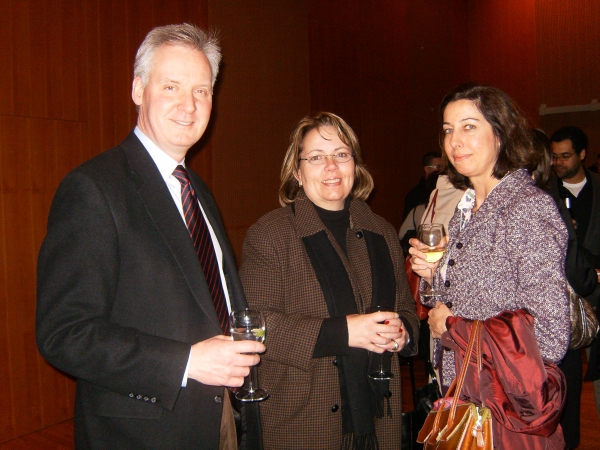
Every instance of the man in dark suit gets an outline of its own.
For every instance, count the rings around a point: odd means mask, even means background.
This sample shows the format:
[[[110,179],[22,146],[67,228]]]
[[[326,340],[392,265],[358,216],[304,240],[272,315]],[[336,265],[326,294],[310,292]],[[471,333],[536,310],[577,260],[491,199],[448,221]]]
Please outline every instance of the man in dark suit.
[[[149,33],[136,54],[132,97],[139,113],[136,129],[118,146],[82,164],[65,177],[57,191],[49,216],[48,231],[38,259],[37,341],[40,352],[52,364],[77,379],[75,411],[75,440],[77,449],[189,449],[236,448],[235,425],[227,386],[240,386],[259,356],[266,347],[255,341],[233,341],[225,335],[227,312],[247,306],[236,270],[234,258],[212,196],[200,178],[184,166],[186,153],[202,136],[210,118],[213,88],[221,56],[217,40],[193,25],[183,24],[156,28]],[[206,223],[204,241],[194,242],[189,213],[197,210],[196,221]],[[261,441],[253,429],[243,436],[242,446],[255,449]],[[250,421],[256,405],[251,405],[246,418]]]
[[[550,137],[554,171],[557,176],[558,195],[564,201],[574,225],[577,245],[576,250],[592,268],[600,269],[600,177],[585,168],[584,163],[588,149],[588,138],[583,130],[575,126],[564,126],[554,132]],[[582,365],[581,352],[577,350],[569,350],[559,366],[566,376],[567,390],[566,406],[561,421],[567,448],[577,448],[580,440],[580,401],[582,386]],[[599,350],[600,341],[596,339],[591,347],[593,357],[590,361],[588,372],[589,379],[599,379],[600,374],[594,373]],[[596,308],[600,294],[600,286],[596,285],[595,289],[590,293],[577,292],[581,295],[586,295],[586,299]],[[593,382],[597,405],[600,413],[600,379]],[[587,349],[589,359],[591,348]],[[582,274],[588,271],[582,270]]]

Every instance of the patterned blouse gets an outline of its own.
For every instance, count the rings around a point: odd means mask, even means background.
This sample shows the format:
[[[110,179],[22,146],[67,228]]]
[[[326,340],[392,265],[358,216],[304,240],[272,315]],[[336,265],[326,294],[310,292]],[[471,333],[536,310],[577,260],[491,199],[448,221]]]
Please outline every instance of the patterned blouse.
[[[506,175],[489,194],[477,212],[472,211],[474,204],[474,190],[466,190],[449,224],[449,245],[438,270],[442,286],[447,291],[444,302],[452,302],[452,314],[463,318],[484,320],[506,310],[527,309],[534,318],[534,330],[543,358],[553,362],[560,362],[568,348],[570,332],[569,304],[564,267],[568,236],[566,228],[552,198],[534,185],[526,170],[518,170]],[[448,387],[455,375],[454,356],[452,351],[443,350],[442,384]],[[440,350],[440,341],[436,339],[436,348]],[[434,306],[435,300],[424,304]]]

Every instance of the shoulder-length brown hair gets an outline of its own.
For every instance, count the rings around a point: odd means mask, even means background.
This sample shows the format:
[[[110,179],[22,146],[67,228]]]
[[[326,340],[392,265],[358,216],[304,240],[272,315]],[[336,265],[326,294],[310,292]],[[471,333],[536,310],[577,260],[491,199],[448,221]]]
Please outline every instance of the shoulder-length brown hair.
[[[364,165],[361,151],[357,136],[349,125],[341,118],[333,113],[321,112],[313,116],[307,116],[299,121],[290,136],[290,143],[285,156],[281,172],[281,183],[279,191],[279,202],[283,206],[293,203],[300,189],[299,184],[295,176],[298,172],[300,163],[299,159],[302,151],[305,137],[311,130],[327,126],[331,126],[335,129],[340,140],[351,149],[354,156],[354,183],[350,195],[353,199],[366,200],[370,194],[374,186],[372,177]]]
[[[509,172],[523,167],[530,171],[536,167],[539,158],[533,148],[531,134],[528,122],[519,109],[509,96],[498,88],[471,83],[459,86],[443,98],[440,109],[441,124],[447,104],[461,100],[471,100],[491,126],[494,134],[499,142],[499,152],[492,173],[495,179],[500,179]],[[468,178],[460,174],[449,161],[444,148],[444,140],[445,136],[443,128],[440,132],[440,145],[442,149],[442,166],[447,172],[449,179],[456,188],[462,189],[471,188],[472,184]]]

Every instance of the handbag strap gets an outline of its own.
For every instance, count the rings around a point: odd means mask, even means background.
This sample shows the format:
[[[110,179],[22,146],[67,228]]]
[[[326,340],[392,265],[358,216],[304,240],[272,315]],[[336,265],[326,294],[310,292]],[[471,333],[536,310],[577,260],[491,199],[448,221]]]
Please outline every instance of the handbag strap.
[[[426,219],[430,212],[431,212],[431,218],[430,223],[433,223],[435,212],[435,208],[438,192],[439,191],[436,187],[432,200],[431,200],[423,218],[422,223],[425,223]]]
[[[479,320],[475,320],[465,354],[462,368],[459,376],[454,379],[443,400],[441,405],[438,409],[432,430],[437,434],[441,418],[443,407],[446,403],[446,400],[453,396],[452,400],[452,404],[447,422],[447,428],[450,429],[452,427],[462,387],[464,383],[472,352],[474,348],[476,348],[478,368],[481,369],[481,340],[480,338],[482,322]]]

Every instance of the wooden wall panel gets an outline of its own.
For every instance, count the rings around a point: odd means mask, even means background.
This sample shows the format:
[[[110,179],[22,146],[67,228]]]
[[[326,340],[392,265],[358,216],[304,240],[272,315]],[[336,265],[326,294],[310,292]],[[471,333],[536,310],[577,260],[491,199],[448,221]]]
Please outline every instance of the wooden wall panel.
[[[539,104],[545,104],[549,107],[588,104],[594,97],[600,101],[600,31],[600,2],[592,0],[571,0],[567,2],[559,0],[536,0],[536,11],[537,53],[539,69]]]
[[[2,54],[0,68],[0,96],[0,114],[14,114],[14,88],[13,84],[14,72],[13,68],[14,50],[14,21],[11,14],[0,14],[0,40],[3,44]],[[12,1],[8,0],[1,0],[0,5],[4,11],[12,11]]]
[[[421,159],[426,152],[438,149],[437,138],[438,129],[437,106],[445,92],[468,77],[469,62],[466,29],[467,17],[462,7],[463,1],[450,1],[437,2],[435,7],[425,0],[365,2],[340,0],[328,2],[309,1],[309,24],[311,99],[311,109],[335,111],[350,124],[357,134],[364,152],[365,161],[375,179],[375,190],[369,202],[373,210],[399,228],[401,223],[404,197],[423,175]]]
[[[46,221],[52,197],[61,179],[75,166],[120,142],[135,124],[136,112],[130,96],[134,53],[147,32],[154,26],[187,21],[207,27],[207,2],[184,0],[171,2],[130,0],[125,2],[116,0],[62,1],[0,0],[0,37],[6,45],[0,56],[0,203],[0,380],[0,443],[72,417],[74,401],[74,382],[42,360],[35,345],[35,270],[37,254],[46,232]]]
[[[31,171],[28,152],[28,134],[27,119],[19,117],[1,116],[0,129],[5,130],[1,137],[1,148],[11,150],[1,152],[0,163],[3,168],[2,191],[4,214],[5,261],[10,265],[10,275],[5,278],[6,312],[9,350],[6,361],[10,368],[10,379],[15,432],[19,435],[41,426],[41,416],[38,399],[40,394],[37,376],[37,352],[35,344],[33,327],[35,288],[34,260],[31,227],[32,212],[30,178]]]
[[[304,0],[270,0],[252,3],[237,1],[209,1],[210,25],[220,31],[223,53],[223,61],[215,92],[211,122],[208,131],[212,145],[213,191],[238,256],[240,255],[245,230],[267,212],[278,207],[279,175],[294,124],[309,112],[308,46],[306,22],[306,5]],[[203,156],[203,151],[196,156]]]
[[[549,107],[567,106],[588,104],[594,99],[600,100],[600,29],[597,25],[600,21],[600,2],[589,0],[575,0],[568,2],[557,0],[537,0],[536,5],[536,22],[539,93],[538,104],[545,104]],[[595,164],[600,150],[600,111],[544,115],[540,117],[541,126],[549,135],[563,125],[575,125],[581,127],[588,135],[590,144],[586,157],[586,165]]]
[[[9,362],[9,355],[11,350],[8,317],[8,293],[7,280],[12,274],[12,268],[8,263],[6,249],[6,235],[5,224],[8,219],[5,205],[5,201],[3,193],[4,189],[4,176],[5,168],[0,159],[0,381],[0,404],[4,406],[0,410],[0,442],[6,440],[11,437],[15,436],[14,425],[14,409],[12,395],[12,391],[11,368]],[[4,147],[2,135],[0,131],[0,158],[2,157]],[[2,122],[2,116],[0,116],[0,125]]]
[[[497,86],[513,98],[524,112],[535,124],[538,118],[537,70],[536,47],[535,0],[490,0],[482,2],[477,0],[468,0],[469,14],[468,18],[471,73],[472,81]]]
[[[375,176],[376,192],[371,201],[373,209],[399,227],[404,194],[420,179],[420,157],[436,145],[438,131],[437,106],[443,95],[458,83],[471,79],[496,84],[511,94],[528,113],[536,113],[540,102],[553,106],[590,102],[598,90],[598,2],[579,0],[566,3],[557,0],[491,1],[453,0],[383,0],[368,3],[357,0],[267,0],[253,3],[242,0],[124,0],[0,0],[0,37],[5,46],[0,55],[0,380],[0,442],[61,421],[73,414],[74,381],[49,366],[36,352],[34,338],[35,260],[44,235],[50,200],[62,177],[78,164],[119,143],[135,124],[136,114],[130,95],[134,52],[152,26],[186,21],[220,29],[225,59],[216,89],[213,116],[206,135],[190,154],[188,162],[213,188],[238,257],[247,227],[268,210],[276,207],[279,172],[292,127],[304,114],[321,109],[338,113],[355,128],[365,151],[365,160]],[[588,123],[596,124],[598,115],[590,114]],[[596,143],[600,132],[589,133]]]

